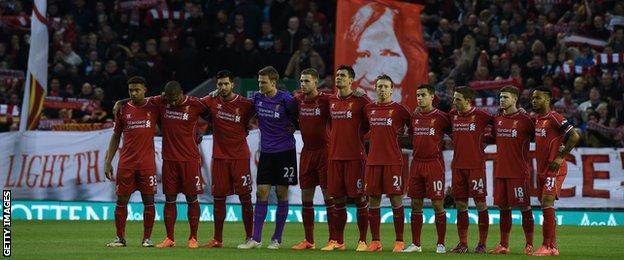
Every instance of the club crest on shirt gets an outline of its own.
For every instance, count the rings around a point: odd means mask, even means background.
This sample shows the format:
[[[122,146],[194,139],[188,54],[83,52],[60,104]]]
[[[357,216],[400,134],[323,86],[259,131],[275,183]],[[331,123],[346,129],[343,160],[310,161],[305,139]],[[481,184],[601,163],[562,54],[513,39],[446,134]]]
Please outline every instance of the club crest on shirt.
[[[516,128],[518,123],[518,120],[514,120],[512,126],[514,128]]]
[[[430,127],[433,127],[435,125],[436,119],[434,118],[435,119],[431,119],[430,122]]]
[[[238,115],[240,114],[240,108],[235,108],[235,114]]]
[[[470,119],[470,122],[475,122],[476,115],[472,115]]]
[[[418,125],[419,124],[419,120],[421,119],[415,119],[414,122],[415,125]]]
[[[131,114],[126,114],[126,119],[131,119]]]
[[[375,115],[376,111],[377,110],[372,110],[371,113],[371,115]]]
[[[502,124],[502,120],[498,120],[497,123],[498,126],[501,126]]]
[[[547,120],[543,120],[542,123],[542,128],[546,128],[548,124],[548,121]]]
[[[454,115],[453,120],[457,120],[458,116],[459,115]]]
[[[392,109],[391,108],[388,112],[388,116],[392,116],[394,110]]]
[[[349,102],[348,104],[348,108],[346,109],[351,110],[353,106],[353,102]]]
[[[280,104],[276,104],[275,107],[274,111],[275,109],[275,111],[279,111],[280,107]]]
[[[222,108],[222,104],[217,104],[217,109],[221,109]]]

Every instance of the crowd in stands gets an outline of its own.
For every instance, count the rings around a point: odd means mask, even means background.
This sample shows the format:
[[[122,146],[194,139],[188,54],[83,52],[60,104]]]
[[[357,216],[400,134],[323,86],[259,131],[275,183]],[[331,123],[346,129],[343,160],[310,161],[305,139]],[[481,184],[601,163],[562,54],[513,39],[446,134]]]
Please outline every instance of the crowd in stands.
[[[286,78],[298,78],[300,70],[310,67],[316,68],[331,86],[336,7],[336,1],[304,0],[208,0],[200,1],[166,0],[128,0],[124,1],[48,0],[48,16],[50,35],[48,93],[44,115],[46,119],[77,122],[104,122],[111,119],[110,111],[114,101],[127,95],[125,82],[128,77],[140,74],[149,80],[149,95],[158,94],[167,80],[178,80],[187,92],[225,67],[241,77],[254,77],[261,66],[272,65]],[[429,59],[429,84],[435,85],[440,99],[440,108],[447,111],[451,108],[452,92],[456,86],[468,85],[480,91],[477,105],[496,112],[498,87],[511,84],[521,88],[520,105],[531,112],[530,96],[533,88],[544,85],[553,88],[553,106],[583,132],[582,147],[622,147],[624,143],[624,2],[605,0],[511,0],[422,0],[417,2],[425,6],[421,16]],[[10,115],[21,102],[23,79],[28,57],[29,22],[32,5],[30,1],[8,0],[0,3],[0,123],[0,132],[12,129]]]

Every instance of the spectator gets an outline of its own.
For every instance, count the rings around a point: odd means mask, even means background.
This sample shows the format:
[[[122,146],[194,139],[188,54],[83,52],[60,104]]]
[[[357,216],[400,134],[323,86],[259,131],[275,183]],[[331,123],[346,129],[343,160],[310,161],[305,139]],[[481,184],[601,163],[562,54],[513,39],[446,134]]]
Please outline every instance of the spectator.
[[[572,123],[572,124],[577,125],[576,115],[578,106],[576,102],[575,103],[572,97],[571,91],[567,89],[563,89],[563,97],[557,101],[554,105],[555,110],[560,113],[568,120]]]
[[[241,57],[245,57],[245,62],[240,65],[238,76],[242,77],[249,78],[256,76],[261,66],[262,58],[259,52],[255,47],[253,40],[249,39],[245,39],[244,46]]]
[[[578,106],[578,110],[582,113],[583,120],[587,121],[588,112],[587,114],[588,109],[591,109],[595,111],[602,102],[601,96],[598,88],[594,87],[590,89],[589,95],[589,99],[584,102],[583,102]]]
[[[263,58],[263,66],[267,66],[271,63],[275,69],[282,74],[285,72],[287,66],[292,56],[284,50],[283,43],[279,38],[274,41],[273,49],[265,54]]]
[[[62,48],[63,58],[64,62],[70,65],[77,66],[78,66],[83,62],[81,57],[73,51],[71,44],[67,43],[64,43]]]
[[[252,36],[246,32],[245,29],[245,23],[244,16],[241,14],[236,14],[234,18],[234,25],[231,31],[235,38],[235,43],[238,49],[242,48],[245,39],[246,39]]]
[[[284,77],[290,78],[299,79],[300,73],[303,69],[308,68],[312,68],[316,69],[319,73],[320,77],[324,77],[325,69],[325,65],[322,59],[318,53],[312,48],[311,41],[305,37],[303,40],[301,40],[299,49],[293,54],[290,60],[284,73]]]
[[[588,99],[589,98],[588,93],[585,87],[586,87],[586,82],[583,76],[579,76],[574,79],[574,86],[572,94],[573,98],[575,102],[579,103]]]
[[[299,18],[295,17],[291,17],[288,21],[288,29],[284,31],[280,37],[287,53],[292,54],[296,51],[298,43],[304,38],[306,37],[306,33],[301,30],[300,25]]]
[[[258,45],[261,51],[265,52],[268,51],[273,48],[274,38],[274,37],[271,25],[269,22],[263,22],[262,25],[261,33],[262,33],[261,37],[258,42]]]
[[[323,61],[327,61],[331,62],[332,61],[331,57],[331,53],[333,50],[331,43],[333,42],[333,38],[329,33],[325,33],[322,26],[320,22],[314,22],[312,26],[312,35],[309,37],[312,43],[312,47],[322,56]]]
[[[89,99],[92,97],[93,93],[93,89],[92,85],[88,83],[84,83],[81,88],[81,92],[78,96],[78,98],[85,99]]]

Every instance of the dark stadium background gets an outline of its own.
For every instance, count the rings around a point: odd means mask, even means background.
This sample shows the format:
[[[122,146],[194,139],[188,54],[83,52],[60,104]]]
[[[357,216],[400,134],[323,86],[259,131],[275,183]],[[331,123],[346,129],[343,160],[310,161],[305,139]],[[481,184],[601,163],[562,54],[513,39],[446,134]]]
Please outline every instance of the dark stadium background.
[[[110,127],[112,102],[126,96],[125,79],[139,74],[149,80],[149,95],[159,94],[164,84],[170,80],[179,80],[186,92],[201,96],[214,87],[212,78],[218,70],[228,68],[241,78],[236,90],[244,94],[257,88],[254,78],[258,69],[266,65],[274,65],[285,79],[280,85],[291,90],[297,87],[298,71],[303,67],[313,67],[321,70],[323,87],[332,87],[333,54],[336,1],[288,0],[191,1],[173,0],[165,1],[170,11],[189,15],[185,18],[161,19],[160,14],[147,12],[153,5],[133,10],[123,7],[122,1],[49,0],[50,37],[48,92],[44,117],[38,129],[68,129],[57,126],[68,123],[105,123],[97,127]],[[451,109],[449,95],[454,87],[476,81],[513,78],[520,80],[523,93],[519,103],[530,112],[529,91],[539,85],[552,86],[555,96],[554,107],[583,132],[582,147],[622,147],[623,139],[624,108],[622,102],[624,68],[621,62],[599,65],[593,64],[595,58],[605,52],[620,53],[624,51],[624,27],[618,24],[612,25],[605,22],[611,17],[624,14],[624,3],[617,1],[575,1],[569,0],[491,1],[427,0],[418,2],[426,6],[421,16],[429,55],[429,83],[436,86],[443,110]],[[31,14],[32,1],[7,0],[0,5],[0,104],[20,107],[23,93],[23,73],[27,67],[29,26],[21,25],[19,17]],[[574,33],[606,41],[608,45],[598,48],[587,45],[563,44],[563,33]],[[561,74],[561,68],[568,60],[584,66],[583,73]],[[4,111],[0,116],[0,131],[17,130],[17,125]],[[300,59],[298,50],[303,39],[312,49]],[[497,97],[493,91],[479,91],[482,98]],[[289,21],[293,16],[300,22],[291,25],[293,33],[288,32]]]

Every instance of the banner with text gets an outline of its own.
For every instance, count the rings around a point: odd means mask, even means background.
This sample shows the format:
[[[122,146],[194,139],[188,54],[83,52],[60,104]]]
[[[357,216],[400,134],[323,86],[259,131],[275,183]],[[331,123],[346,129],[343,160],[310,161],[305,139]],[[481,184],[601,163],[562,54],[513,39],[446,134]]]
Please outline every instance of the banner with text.
[[[18,200],[100,201],[115,201],[114,183],[107,180],[104,175],[104,158],[112,132],[112,129],[88,132],[52,132],[34,131],[6,133],[0,134],[0,179],[4,188],[12,190],[13,199]],[[624,208],[624,149],[602,148],[577,148],[568,159],[568,174],[563,185],[560,200],[555,204],[560,208]],[[202,173],[206,182],[206,194],[200,196],[201,202],[212,202],[210,177],[212,144],[212,136],[205,136],[200,148],[203,158]],[[259,143],[260,133],[256,129],[248,135],[248,142],[253,155],[250,160],[251,172],[255,181],[256,167],[259,156]],[[492,172],[496,150],[496,145],[486,147],[487,169],[488,204],[492,206]],[[451,175],[450,164],[453,155],[453,151],[444,151],[444,157],[446,168],[446,187],[450,187]],[[160,183],[161,149],[161,138],[157,137],[155,141],[158,179]],[[301,204],[301,193],[298,186],[291,186],[290,191],[290,203]],[[404,150],[404,177],[408,176],[411,150]],[[533,205],[540,205],[535,197],[536,190],[534,175],[530,192]],[[323,205],[323,199],[318,187],[314,204]],[[301,152],[302,142],[298,131],[295,135],[297,142],[297,151]],[[158,185],[159,193],[155,199],[163,201],[162,185]],[[227,203],[239,203],[237,196],[229,196]],[[132,201],[140,201],[139,193],[134,193]],[[272,192],[271,203],[277,200]],[[184,201],[183,196],[179,196],[179,201]],[[117,157],[112,164],[117,165]],[[386,199],[384,205],[389,205]]]
[[[115,202],[72,202],[50,201],[12,201],[12,219],[19,220],[59,220],[82,221],[109,221],[114,219]],[[590,210],[558,210],[556,213],[557,225],[586,226],[624,226],[624,212],[620,211],[613,212]],[[226,213],[225,222],[242,222],[241,206],[233,203],[226,206]],[[139,203],[129,203],[128,208],[128,221],[143,221],[143,205]],[[200,204],[200,221],[214,221],[214,209],[212,204]],[[302,208],[298,206],[289,208],[287,222],[302,223]],[[315,206],[314,221],[320,223],[327,222],[327,212],[325,206]],[[423,213],[423,224],[435,224],[435,214],[432,208],[424,208]],[[381,223],[393,223],[392,209],[384,206],[381,210]],[[187,203],[179,203],[177,214],[177,221],[187,221]],[[347,207],[347,223],[355,223],[357,218],[355,207]],[[276,205],[269,205],[268,212],[265,221],[276,222]],[[163,221],[163,203],[156,203],[155,221]],[[492,211],[489,215],[489,223],[498,225],[500,218],[499,211]],[[533,210],[535,225],[543,225],[543,215],[540,210]],[[457,223],[456,211],[451,210],[446,213],[447,223]],[[522,224],[520,211],[514,210],[512,214],[512,223],[518,225]],[[470,209],[469,214],[469,222],[477,225],[478,215],[476,209]],[[410,223],[411,208],[405,208],[405,223]]]

